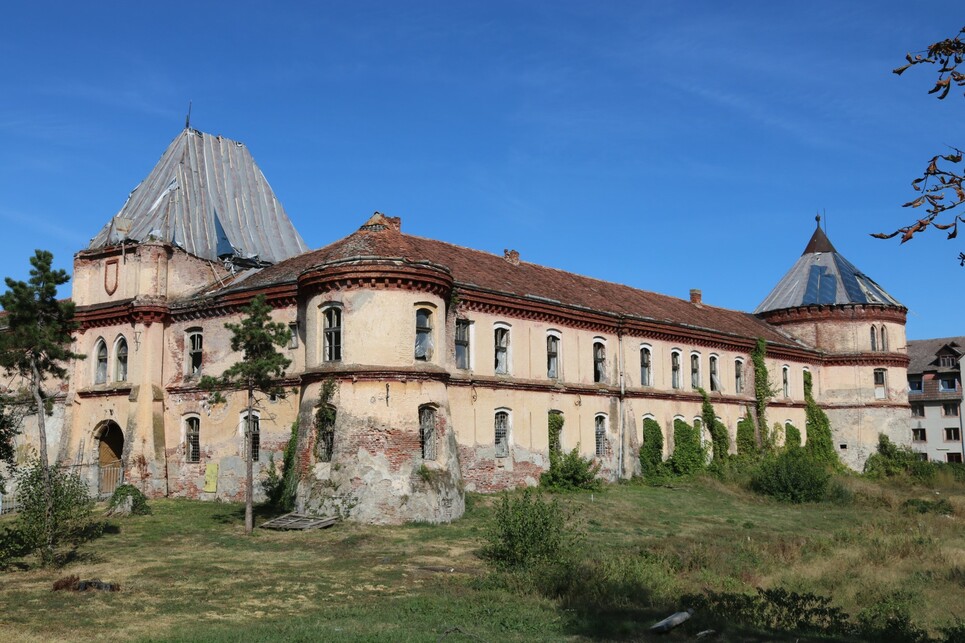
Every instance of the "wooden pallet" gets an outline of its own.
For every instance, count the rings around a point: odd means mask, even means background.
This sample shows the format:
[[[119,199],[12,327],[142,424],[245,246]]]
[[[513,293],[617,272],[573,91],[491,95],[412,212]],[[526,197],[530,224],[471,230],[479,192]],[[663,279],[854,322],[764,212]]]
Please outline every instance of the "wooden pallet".
[[[302,530],[326,528],[333,525],[338,519],[334,517],[325,517],[313,516],[296,513],[290,513],[265,522],[258,527],[262,528],[280,530]]]

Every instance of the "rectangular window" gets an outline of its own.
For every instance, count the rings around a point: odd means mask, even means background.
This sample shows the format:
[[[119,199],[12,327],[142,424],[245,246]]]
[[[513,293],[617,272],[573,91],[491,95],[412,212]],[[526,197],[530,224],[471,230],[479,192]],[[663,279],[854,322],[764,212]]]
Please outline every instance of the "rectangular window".
[[[908,385],[909,393],[912,394],[921,393],[923,390],[923,381],[921,376],[908,376]]]
[[[186,461],[190,463],[196,463],[200,462],[200,419],[195,417],[186,418],[185,449]]]
[[[946,368],[955,368],[957,361],[955,357],[951,355],[941,355],[939,358],[939,366]]]
[[[247,439],[250,433],[250,440],[246,440],[246,443],[250,443],[252,461],[259,461],[260,457],[260,420],[258,416],[252,416],[249,424],[248,420],[248,415],[242,417],[243,427]]]
[[[547,348],[547,377],[551,379],[557,379],[559,376],[559,354],[560,338],[554,335],[548,335],[546,340]]]
[[[735,360],[735,390],[737,394],[742,394],[744,390],[744,365],[742,360]]]
[[[957,442],[961,440],[961,436],[959,427],[948,427],[944,429],[945,441],[953,441]]]
[[[199,332],[194,332],[189,335],[189,367],[188,374],[191,376],[197,376],[201,374],[202,366],[203,344],[203,335]]]
[[[680,377],[680,354],[674,351],[671,355],[672,369],[671,368],[672,377],[672,388],[677,389],[681,388]]]
[[[436,416],[435,409],[431,407],[424,407],[419,410],[420,432],[420,441],[422,456],[424,460],[436,460]]]
[[[922,452],[920,453],[916,453],[916,457],[917,456],[919,460],[927,462],[928,461],[928,457],[927,453]]]
[[[912,434],[913,441],[918,442],[926,442],[926,429],[922,428],[916,428],[912,430],[913,436]]]
[[[640,353],[641,367],[641,378],[640,382],[641,386],[652,386],[652,355],[649,348],[642,348]]]
[[[341,333],[341,326],[342,316],[341,309],[337,307],[330,307],[324,311],[323,361],[340,361],[342,356],[341,351],[342,340]]]
[[[715,356],[711,356],[709,361],[710,369],[710,387],[712,392],[717,392],[721,390],[720,382],[718,374],[718,358]]]
[[[457,319],[455,326],[455,348],[456,368],[466,370],[470,369],[470,321],[463,319]]]
[[[911,404],[911,411],[912,417],[925,417],[925,406],[922,404]]]
[[[946,453],[946,463],[956,463],[960,464],[964,462],[963,461],[962,453]]]
[[[886,384],[886,373],[885,369],[875,369],[873,374],[875,399],[886,399],[887,395]]]
[[[607,441],[606,430],[606,420],[605,416],[597,416],[595,419],[595,454],[598,456],[605,456],[606,454]]]
[[[601,383],[606,382],[606,352],[605,345],[601,342],[595,342],[593,345],[593,363],[594,383]]]
[[[700,371],[700,356],[692,353],[690,362],[691,366],[691,380],[692,388],[695,389],[700,388],[701,384]]]
[[[426,361],[431,360],[433,351],[432,330],[432,311],[424,308],[421,308],[416,311],[416,331],[414,355],[416,360]]]
[[[507,457],[509,453],[508,439],[509,427],[509,415],[505,412],[497,412],[495,415],[494,432],[495,457]]]
[[[948,417],[959,417],[959,405],[956,403],[944,403],[942,408],[943,412],[943,416]]]
[[[496,374],[507,374],[509,371],[509,329],[500,327],[494,329],[494,338],[495,360],[494,366]]]
[[[288,324],[290,334],[288,346],[289,349],[294,349],[298,348],[299,343],[298,332],[298,322],[292,322]]]
[[[952,377],[941,377],[939,386],[940,392],[953,392],[957,390],[957,383],[956,378]]]

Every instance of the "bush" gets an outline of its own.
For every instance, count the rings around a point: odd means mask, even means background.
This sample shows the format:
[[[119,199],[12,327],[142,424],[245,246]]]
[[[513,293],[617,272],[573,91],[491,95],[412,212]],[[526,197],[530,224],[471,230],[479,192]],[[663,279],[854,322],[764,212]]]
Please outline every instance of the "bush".
[[[784,443],[785,449],[791,449],[800,448],[802,443],[802,437],[799,429],[792,424],[787,424],[785,427],[785,441]]]
[[[670,459],[670,466],[677,475],[690,475],[700,472],[706,465],[706,453],[701,443],[699,432],[695,427],[682,420],[674,420],[674,452]]]
[[[827,466],[840,467],[840,461],[834,448],[830,423],[826,414],[817,404],[812,393],[812,377],[809,371],[804,371],[804,382],[806,413],[806,429],[807,441],[805,447],[811,458]]]
[[[274,456],[270,455],[265,479],[261,483],[266,496],[268,504],[285,511],[290,511],[294,509],[298,483],[297,476],[296,458],[298,435],[298,425],[297,420],[292,426],[289,440],[283,453],[282,470],[280,476],[274,461]]]
[[[510,570],[527,570],[542,564],[558,562],[568,556],[575,544],[576,533],[567,529],[568,515],[556,499],[548,502],[530,488],[519,494],[503,493],[496,505],[494,515],[485,535],[486,544],[482,552],[483,556],[499,568]]]
[[[796,503],[821,501],[827,497],[831,476],[826,467],[821,463],[815,460],[802,450],[790,450],[763,460],[752,477],[751,488],[758,493],[770,496],[782,501]]]
[[[701,418],[703,423],[707,428],[711,437],[712,455],[713,462],[719,462],[726,459],[729,454],[729,439],[726,427],[723,423],[718,420],[714,409],[709,397],[705,390],[701,388],[699,392],[702,398],[702,403]]]
[[[643,420],[643,443],[640,449],[639,455],[642,471],[644,475],[655,474],[660,470],[663,460],[663,439],[662,430],[659,423],[650,417]]]
[[[138,515],[149,515],[151,511],[146,497],[141,491],[131,484],[122,484],[116,488],[109,501],[108,508],[109,512],[120,506],[127,498],[131,498],[131,514]]]
[[[899,590],[870,601],[870,605],[857,615],[857,634],[867,640],[915,643],[924,643],[930,640],[926,631],[916,626],[911,619],[911,605],[915,600],[915,596],[907,592]]]
[[[925,483],[931,483],[938,475],[940,463],[933,463],[919,459],[919,455],[906,446],[899,446],[895,444],[884,434],[879,434],[877,451],[866,460],[864,474],[871,479],[896,478],[908,478]]]
[[[738,455],[745,456],[757,455],[758,451],[757,443],[755,435],[755,426],[751,417],[748,415],[738,421],[737,428],[737,449]]]
[[[23,549],[22,554],[37,553],[43,566],[54,563],[63,558],[60,548],[65,544],[75,547],[83,542],[99,535],[102,525],[91,520],[94,502],[86,485],[77,474],[55,467],[48,467],[52,489],[53,510],[49,521],[47,517],[42,465],[37,460],[20,468],[17,478],[16,498],[18,505],[18,512],[14,530]]]
[[[577,447],[564,455],[550,449],[550,468],[541,474],[540,481],[540,486],[552,491],[574,491],[583,490],[596,491],[602,489],[603,481],[596,477],[600,469],[600,464],[592,462],[579,454]]]

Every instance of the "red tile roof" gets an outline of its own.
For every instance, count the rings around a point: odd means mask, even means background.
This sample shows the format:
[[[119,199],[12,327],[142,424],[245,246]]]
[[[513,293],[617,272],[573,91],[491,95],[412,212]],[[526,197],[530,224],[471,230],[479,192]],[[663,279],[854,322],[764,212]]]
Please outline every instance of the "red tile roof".
[[[696,305],[684,300],[521,261],[516,265],[503,257],[435,240],[403,234],[393,226],[371,225],[373,219],[358,231],[321,249],[305,253],[266,268],[230,286],[221,292],[246,290],[293,282],[304,272],[328,263],[359,258],[399,259],[407,261],[427,261],[448,267],[457,286],[479,288],[515,296],[543,298],[596,311],[700,328],[750,339],[763,337],[769,342],[802,348],[808,348],[752,314],[705,305]]]

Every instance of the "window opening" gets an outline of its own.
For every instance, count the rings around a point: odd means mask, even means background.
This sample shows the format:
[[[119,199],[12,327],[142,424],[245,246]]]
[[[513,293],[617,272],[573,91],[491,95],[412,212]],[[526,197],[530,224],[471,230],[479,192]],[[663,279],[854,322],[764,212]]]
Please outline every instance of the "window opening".
[[[329,307],[324,312],[323,361],[340,361],[342,356],[341,352],[342,348],[342,312],[340,308],[336,307]]]
[[[415,359],[425,361],[431,359],[433,351],[432,332],[432,311],[424,308],[419,308],[416,313]]]
[[[127,380],[128,376],[128,344],[122,336],[118,341],[116,347],[115,381],[119,382],[123,382]]]
[[[700,374],[700,357],[697,353],[691,355],[690,361],[691,371],[691,384],[693,389],[697,389],[701,387]]]
[[[334,450],[335,425],[336,411],[334,407],[325,405],[318,407],[316,414],[316,421],[318,424],[318,443],[316,448],[320,462],[331,462]]]
[[[951,355],[941,355],[939,358],[939,367],[953,368],[956,364],[955,358]]]
[[[876,327],[872,325],[870,329],[870,333],[871,351],[878,351],[877,338],[877,331]]]
[[[912,393],[919,393],[923,391],[923,380],[921,376],[909,376],[908,380],[909,392]]]
[[[641,374],[640,386],[652,386],[652,354],[650,348],[645,347],[640,350]]]
[[[672,367],[671,371],[672,375],[672,388],[676,389],[680,388],[680,352],[672,352],[671,357]]]
[[[457,319],[455,326],[455,349],[456,367],[467,371],[470,367],[470,321],[463,319]]]
[[[948,427],[944,429],[945,441],[960,441],[960,427]]]
[[[744,390],[744,380],[743,369],[744,365],[742,360],[738,359],[735,362],[735,390],[737,394],[742,394]]]
[[[925,408],[923,404],[911,404],[911,413],[913,417],[925,417]]]
[[[436,460],[437,455],[436,450],[436,413],[434,408],[429,406],[425,406],[419,409],[420,435],[420,443],[422,456],[424,460]]]
[[[880,329],[880,351],[888,351],[888,343],[887,332],[886,328],[883,324]]]
[[[508,439],[509,429],[509,414],[503,410],[495,414],[494,435],[495,453],[496,457],[507,457],[509,453]]]
[[[252,414],[250,421],[246,414],[242,419],[244,431],[250,434],[250,443],[252,461],[259,461],[260,453],[260,418],[256,415]]]
[[[290,334],[289,340],[288,347],[290,349],[294,349],[298,348],[299,343],[298,332],[298,322],[292,322],[288,324],[289,328]]]
[[[785,365],[782,369],[782,382],[783,396],[786,398],[790,397],[789,372],[789,367]]]
[[[912,428],[913,437],[913,441],[920,442],[926,442],[926,429],[922,428]]]
[[[605,456],[607,444],[606,435],[606,416],[602,415],[595,416],[595,454],[598,456]]]
[[[547,335],[547,377],[551,379],[555,379],[559,377],[559,365],[558,361],[559,355],[559,345],[560,341],[559,337],[552,335]]]
[[[956,403],[943,403],[943,415],[947,417],[959,417],[959,405]]]
[[[186,421],[185,446],[186,460],[190,463],[196,463],[200,462],[200,419],[197,417],[188,417]]]
[[[886,373],[885,369],[874,369],[874,376],[875,398],[878,399],[886,399]]]
[[[496,327],[494,331],[495,357],[495,372],[498,374],[504,374],[508,373],[509,328]]]
[[[188,337],[189,350],[188,355],[188,376],[197,376],[201,374],[202,366],[203,344],[203,336],[201,332],[191,332]]]
[[[946,453],[946,462],[950,463],[954,463],[961,464],[963,461],[962,453]]]
[[[560,454],[562,450],[561,434],[564,423],[563,412],[553,410],[548,412],[548,443],[550,453]]]
[[[720,382],[718,374],[718,360],[717,356],[711,356],[709,361],[710,377],[710,387],[712,392],[717,392],[721,390]]]
[[[102,384],[107,382],[108,351],[105,343],[103,340],[99,340],[96,347],[96,359],[95,384]]]
[[[606,381],[606,351],[604,343],[598,341],[593,344],[594,378],[594,382],[601,383]]]

